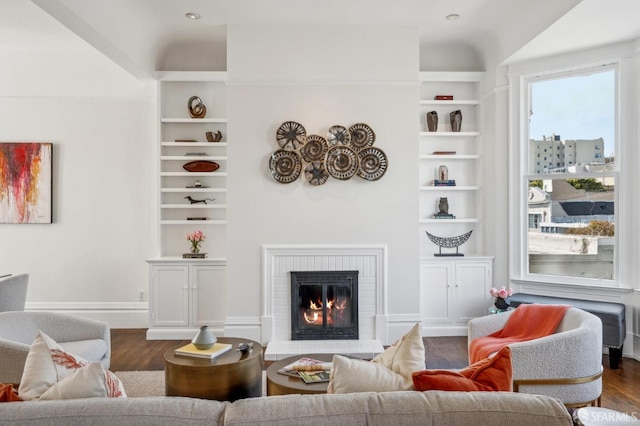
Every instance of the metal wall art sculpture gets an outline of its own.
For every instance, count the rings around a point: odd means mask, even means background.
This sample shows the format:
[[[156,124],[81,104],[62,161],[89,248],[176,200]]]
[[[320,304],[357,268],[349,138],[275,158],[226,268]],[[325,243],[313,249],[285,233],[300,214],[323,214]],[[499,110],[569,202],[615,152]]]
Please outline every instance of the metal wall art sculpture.
[[[279,183],[290,183],[296,180],[303,169],[306,180],[310,184],[316,186],[324,184],[331,177],[340,180],[347,180],[356,175],[365,180],[372,181],[378,180],[385,174],[388,167],[388,161],[384,151],[374,146],[376,136],[371,127],[363,123],[357,123],[348,128],[341,125],[334,125],[329,128],[325,137],[313,134],[308,136],[306,130],[300,123],[292,121],[285,121],[276,132],[276,140],[281,149],[274,152],[271,156],[269,162],[269,167],[272,177]]]

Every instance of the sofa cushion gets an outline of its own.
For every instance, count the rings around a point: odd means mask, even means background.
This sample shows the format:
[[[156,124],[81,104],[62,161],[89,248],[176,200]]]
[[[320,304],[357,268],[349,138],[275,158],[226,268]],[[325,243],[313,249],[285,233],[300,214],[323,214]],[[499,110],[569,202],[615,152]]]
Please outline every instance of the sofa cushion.
[[[375,357],[370,362],[357,359],[351,359],[338,355],[334,356],[332,365],[331,376],[327,391],[329,393],[346,393],[355,392],[409,390],[413,389],[411,374],[416,371],[422,370],[425,366],[424,355],[424,347],[418,323],[413,328],[382,353]]]
[[[492,357],[481,360],[457,372],[446,370],[427,370],[416,372],[412,375],[415,389],[419,391],[435,390],[454,391],[512,391],[512,374],[511,351],[509,347],[505,347]]]
[[[61,380],[52,386],[40,396],[39,400],[72,399],[98,397],[126,397],[123,391],[122,384],[118,378],[103,367],[100,362],[92,362],[87,365],[77,369],[70,375]]]

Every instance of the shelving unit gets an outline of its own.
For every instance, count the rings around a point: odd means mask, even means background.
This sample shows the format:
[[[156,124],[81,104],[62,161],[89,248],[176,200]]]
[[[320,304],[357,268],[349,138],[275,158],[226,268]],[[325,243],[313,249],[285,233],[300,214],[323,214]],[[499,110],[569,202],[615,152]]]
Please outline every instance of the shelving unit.
[[[421,256],[432,256],[439,248],[424,235],[424,231],[443,237],[457,236],[473,229],[472,237],[461,247],[461,252],[472,254],[479,253],[479,233],[481,233],[481,152],[480,147],[481,139],[479,110],[481,106],[480,94],[484,72],[420,72],[421,83],[419,107],[420,121],[419,144],[419,221],[421,233]],[[456,186],[434,186],[433,181],[438,178],[438,169],[442,164],[448,168],[448,179],[456,181]],[[441,197],[446,197],[449,205],[449,213],[455,215],[455,219],[437,219],[433,216],[438,210],[438,204]],[[460,132],[452,132],[448,114],[456,110],[462,111],[462,123]],[[425,115],[431,111],[436,111],[438,115],[438,127],[436,132],[429,132]],[[453,95],[453,100],[434,100],[435,95]],[[455,154],[435,154],[435,152],[455,152]]]
[[[157,76],[159,82],[158,93],[159,106],[158,115],[159,134],[158,165],[158,229],[159,241],[158,256],[147,260],[149,267],[149,301],[150,327],[146,337],[152,339],[192,338],[198,327],[205,324],[222,332],[226,313],[224,307],[206,301],[224,296],[226,289],[226,252],[228,145],[226,110],[226,72],[160,72]],[[206,237],[201,250],[209,257],[202,259],[183,259],[182,254],[188,252],[190,246],[185,236],[200,229]],[[203,160],[216,162],[220,167],[212,172],[189,172],[182,167],[185,163]],[[190,118],[189,113],[189,98],[197,95],[208,110],[204,118]],[[222,142],[208,142],[205,135],[210,131],[223,133]],[[199,202],[192,203],[185,197],[190,197]],[[197,188],[196,182],[203,186]]]
[[[226,72],[164,72],[159,75],[159,93],[160,153],[159,157],[160,197],[160,257],[179,256],[189,248],[184,235],[201,229],[207,237],[202,249],[211,257],[224,258],[226,254],[226,238],[227,208],[226,199],[227,159]],[[181,167],[188,162],[199,160],[213,161],[219,164],[219,169],[213,172],[188,172]],[[193,118],[189,116],[188,101],[191,96],[198,96],[208,110],[204,118]],[[221,131],[224,139],[220,142],[207,142],[205,133]],[[187,196],[207,202],[191,204],[186,198]],[[193,188],[196,181],[205,187]],[[206,217],[206,220],[193,220],[189,217],[195,218]],[[194,140],[190,142],[183,142],[178,140]]]
[[[481,255],[482,227],[482,169],[480,116],[482,83],[484,76],[482,72],[420,72],[421,81],[419,109],[420,119],[419,146],[419,175],[418,192],[419,196],[420,258],[420,279],[423,334],[431,336],[456,335],[467,335],[467,320],[485,314],[489,301],[489,289],[492,285],[493,258]],[[440,249],[425,235],[425,231],[441,237],[452,237],[464,234],[473,229],[470,239],[458,249],[465,257],[433,257]],[[433,179],[439,179],[438,170],[441,165],[447,166],[449,180],[456,180],[456,186],[434,186]],[[450,212],[456,218],[446,219],[434,218],[441,197],[447,197]],[[448,114],[456,110],[462,111],[461,132],[452,132]],[[425,114],[436,110],[439,119],[437,132],[429,132]],[[432,100],[437,95],[453,95],[453,100]],[[455,253],[455,249],[442,249],[443,253]]]

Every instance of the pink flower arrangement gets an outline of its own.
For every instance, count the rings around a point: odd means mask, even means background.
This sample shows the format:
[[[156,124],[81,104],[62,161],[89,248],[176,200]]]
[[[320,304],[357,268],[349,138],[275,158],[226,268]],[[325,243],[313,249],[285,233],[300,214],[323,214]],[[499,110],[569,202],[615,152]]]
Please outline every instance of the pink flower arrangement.
[[[186,238],[191,244],[191,252],[196,253],[198,253],[200,249],[200,245],[206,238],[203,232],[199,230],[187,235],[186,234]]]
[[[498,298],[505,299],[513,294],[512,289],[502,286],[500,289],[492,288],[491,287],[490,292],[491,296]]]

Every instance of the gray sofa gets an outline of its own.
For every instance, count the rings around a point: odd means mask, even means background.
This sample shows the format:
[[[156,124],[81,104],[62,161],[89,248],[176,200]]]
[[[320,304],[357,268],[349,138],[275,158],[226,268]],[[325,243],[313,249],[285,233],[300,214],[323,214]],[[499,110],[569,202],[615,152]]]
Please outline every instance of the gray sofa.
[[[401,391],[403,392],[273,396],[238,400],[232,403],[179,397],[157,397],[112,399],[100,398],[58,401],[37,401],[0,403],[0,425],[45,425],[49,426],[98,425],[228,425],[232,426],[343,425],[349,426],[368,425],[392,426],[415,425],[443,425],[460,426],[499,425],[539,426],[572,425],[571,417],[562,403],[546,396],[501,392],[481,392]]]

